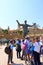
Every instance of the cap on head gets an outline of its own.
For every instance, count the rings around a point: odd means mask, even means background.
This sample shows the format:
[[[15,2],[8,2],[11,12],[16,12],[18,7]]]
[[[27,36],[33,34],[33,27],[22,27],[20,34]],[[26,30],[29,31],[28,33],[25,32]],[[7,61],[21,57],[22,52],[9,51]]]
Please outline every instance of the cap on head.
[[[31,37],[27,36],[26,35],[25,39],[29,39]]]

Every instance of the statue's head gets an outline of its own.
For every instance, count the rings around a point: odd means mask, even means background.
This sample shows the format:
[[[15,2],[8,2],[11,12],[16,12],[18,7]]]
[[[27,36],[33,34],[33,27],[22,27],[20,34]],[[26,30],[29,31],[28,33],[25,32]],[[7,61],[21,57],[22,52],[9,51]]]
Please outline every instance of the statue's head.
[[[24,22],[26,25],[27,21],[27,20],[25,20]]]

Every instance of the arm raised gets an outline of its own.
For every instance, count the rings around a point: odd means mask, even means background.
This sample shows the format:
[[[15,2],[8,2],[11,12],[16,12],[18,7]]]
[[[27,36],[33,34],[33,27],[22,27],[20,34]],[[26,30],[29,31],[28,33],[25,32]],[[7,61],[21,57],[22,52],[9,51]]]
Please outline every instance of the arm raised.
[[[18,25],[23,26],[23,24],[20,24],[18,20],[16,20],[18,24]]]
[[[28,25],[28,27],[33,27],[33,25]]]
[[[17,19],[16,22],[20,25],[19,21]]]

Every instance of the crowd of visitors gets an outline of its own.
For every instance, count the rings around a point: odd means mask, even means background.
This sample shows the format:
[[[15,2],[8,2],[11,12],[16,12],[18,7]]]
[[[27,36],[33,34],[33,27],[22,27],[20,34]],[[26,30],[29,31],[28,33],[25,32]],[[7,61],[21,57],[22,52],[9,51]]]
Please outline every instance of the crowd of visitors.
[[[16,51],[17,59],[20,58],[20,59],[25,61],[25,63],[26,65],[28,60],[28,63],[31,62],[31,64],[36,65],[40,65],[41,64],[40,61],[40,56],[42,56],[42,61],[43,59],[43,37],[42,35],[40,39],[40,37],[36,37],[32,38],[32,39],[31,41],[30,37],[26,37],[23,39],[18,39],[18,37],[15,41],[15,43],[14,42],[14,40],[12,40],[10,41],[8,46],[10,47],[11,51],[10,55],[9,53],[8,56],[8,65],[9,65],[9,62],[13,63],[12,59],[13,61],[13,46],[14,48],[13,44],[14,44],[16,44],[16,50],[15,48]],[[22,54],[21,55],[21,53],[22,53]]]

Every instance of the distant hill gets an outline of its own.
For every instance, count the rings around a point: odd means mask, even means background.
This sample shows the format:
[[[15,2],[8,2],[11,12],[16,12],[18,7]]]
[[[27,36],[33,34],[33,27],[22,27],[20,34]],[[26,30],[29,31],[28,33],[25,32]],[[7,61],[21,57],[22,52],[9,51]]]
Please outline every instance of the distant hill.
[[[0,30],[0,40],[1,38],[12,39],[19,38],[23,38],[22,34],[22,30],[17,30],[19,29],[13,30],[2,30],[4,29]],[[29,28],[28,36],[29,35],[30,36],[34,36],[34,35],[38,36],[43,35],[43,29],[35,29]]]

